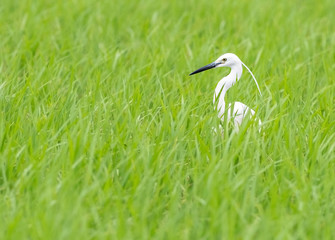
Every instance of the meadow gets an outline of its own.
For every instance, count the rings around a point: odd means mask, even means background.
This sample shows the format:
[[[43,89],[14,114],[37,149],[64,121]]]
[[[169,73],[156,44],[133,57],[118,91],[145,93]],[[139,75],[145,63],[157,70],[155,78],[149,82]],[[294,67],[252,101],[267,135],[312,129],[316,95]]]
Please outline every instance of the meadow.
[[[335,24],[335,0],[280,1],[243,0],[239,1],[199,0],[172,1],[150,0],[129,1],[59,0],[1,0],[0,8],[0,239],[335,239]],[[220,78],[229,73],[229,69],[216,69],[190,77],[189,73],[213,61],[224,52],[234,52],[254,72],[264,96],[259,95],[251,76],[245,70],[240,80],[228,93],[226,101],[242,101],[255,110],[263,125],[261,133],[252,123],[244,124],[239,132],[231,131],[228,124],[224,125],[224,135],[214,134],[211,129],[220,124],[212,103],[214,89]]]

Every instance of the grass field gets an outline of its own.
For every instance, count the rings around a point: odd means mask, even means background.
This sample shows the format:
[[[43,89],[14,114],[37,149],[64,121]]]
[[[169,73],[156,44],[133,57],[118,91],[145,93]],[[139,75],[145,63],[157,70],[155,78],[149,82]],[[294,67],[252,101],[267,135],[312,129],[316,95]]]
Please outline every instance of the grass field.
[[[0,239],[335,239],[335,25],[334,0],[278,1],[245,0],[239,1],[200,0],[173,1],[147,0],[134,1],[80,0],[59,1],[43,0],[2,0],[0,8]],[[217,81],[230,71],[223,68],[190,77],[189,73],[212,61],[225,52],[235,52],[253,71],[264,94],[261,98],[250,75],[245,71],[240,81],[228,93],[226,101],[241,101],[253,108],[263,123],[262,134],[250,123],[245,124],[238,133],[226,130],[223,136],[212,133],[211,129],[219,123],[211,101]]]

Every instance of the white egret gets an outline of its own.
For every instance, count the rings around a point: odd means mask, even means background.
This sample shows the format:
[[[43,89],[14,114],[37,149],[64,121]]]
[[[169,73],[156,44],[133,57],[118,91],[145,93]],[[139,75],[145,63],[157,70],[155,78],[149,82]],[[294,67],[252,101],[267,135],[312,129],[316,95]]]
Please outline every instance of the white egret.
[[[260,95],[262,95],[258,84],[256,79],[253,74],[250,70],[235,54],[231,53],[225,53],[212,63],[198,69],[190,74],[191,75],[207,70],[214,68],[223,67],[228,67],[231,69],[230,73],[219,81],[216,87],[213,99],[213,103],[215,106],[215,108],[218,112],[218,117],[222,120],[224,120],[225,106],[225,102],[224,98],[226,93],[240,78],[242,74],[242,65],[249,71],[255,82],[259,91]],[[227,112],[227,120],[233,119],[235,127],[239,128],[246,116],[250,115],[250,117],[254,117],[255,111],[244,104],[240,102],[235,102],[228,105]],[[259,125],[261,122],[259,119]]]

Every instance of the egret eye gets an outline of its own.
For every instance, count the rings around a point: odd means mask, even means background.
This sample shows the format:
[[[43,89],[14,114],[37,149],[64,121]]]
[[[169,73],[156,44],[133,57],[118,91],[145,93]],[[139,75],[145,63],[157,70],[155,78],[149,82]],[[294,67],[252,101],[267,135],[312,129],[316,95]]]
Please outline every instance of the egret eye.
[[[225,62],[227,61],[227,58],[223,58],[222,61]]]

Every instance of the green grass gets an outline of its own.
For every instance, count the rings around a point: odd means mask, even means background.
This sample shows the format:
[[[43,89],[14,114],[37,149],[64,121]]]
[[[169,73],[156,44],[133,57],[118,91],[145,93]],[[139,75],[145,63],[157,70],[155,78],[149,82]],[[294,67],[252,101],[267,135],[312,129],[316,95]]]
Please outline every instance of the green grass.
[[[0,239],[335,239],[335,39],[335,4],[334,0],[278,1],[244,0],[240,1],[200,0],[174,1],[146,0],[139,1],[75,0],[64,1],[22,0],[2,0],[0,8]],[[211,128],[219,124],[212,103],[213,92],[220,77],[228,73],[229,69],[218,69],[190,77],[189,73],[212,61],[225,52],[235,52],[254,72],[263,93],[261,98],[250,75],[245,71],[240,81],[228,92],[227,101],[241,101],[255,109],[264,123],[263,131],[260,135],[256,127],[247,123],[237,134],[226,130],[224,136],[212,134]]]

